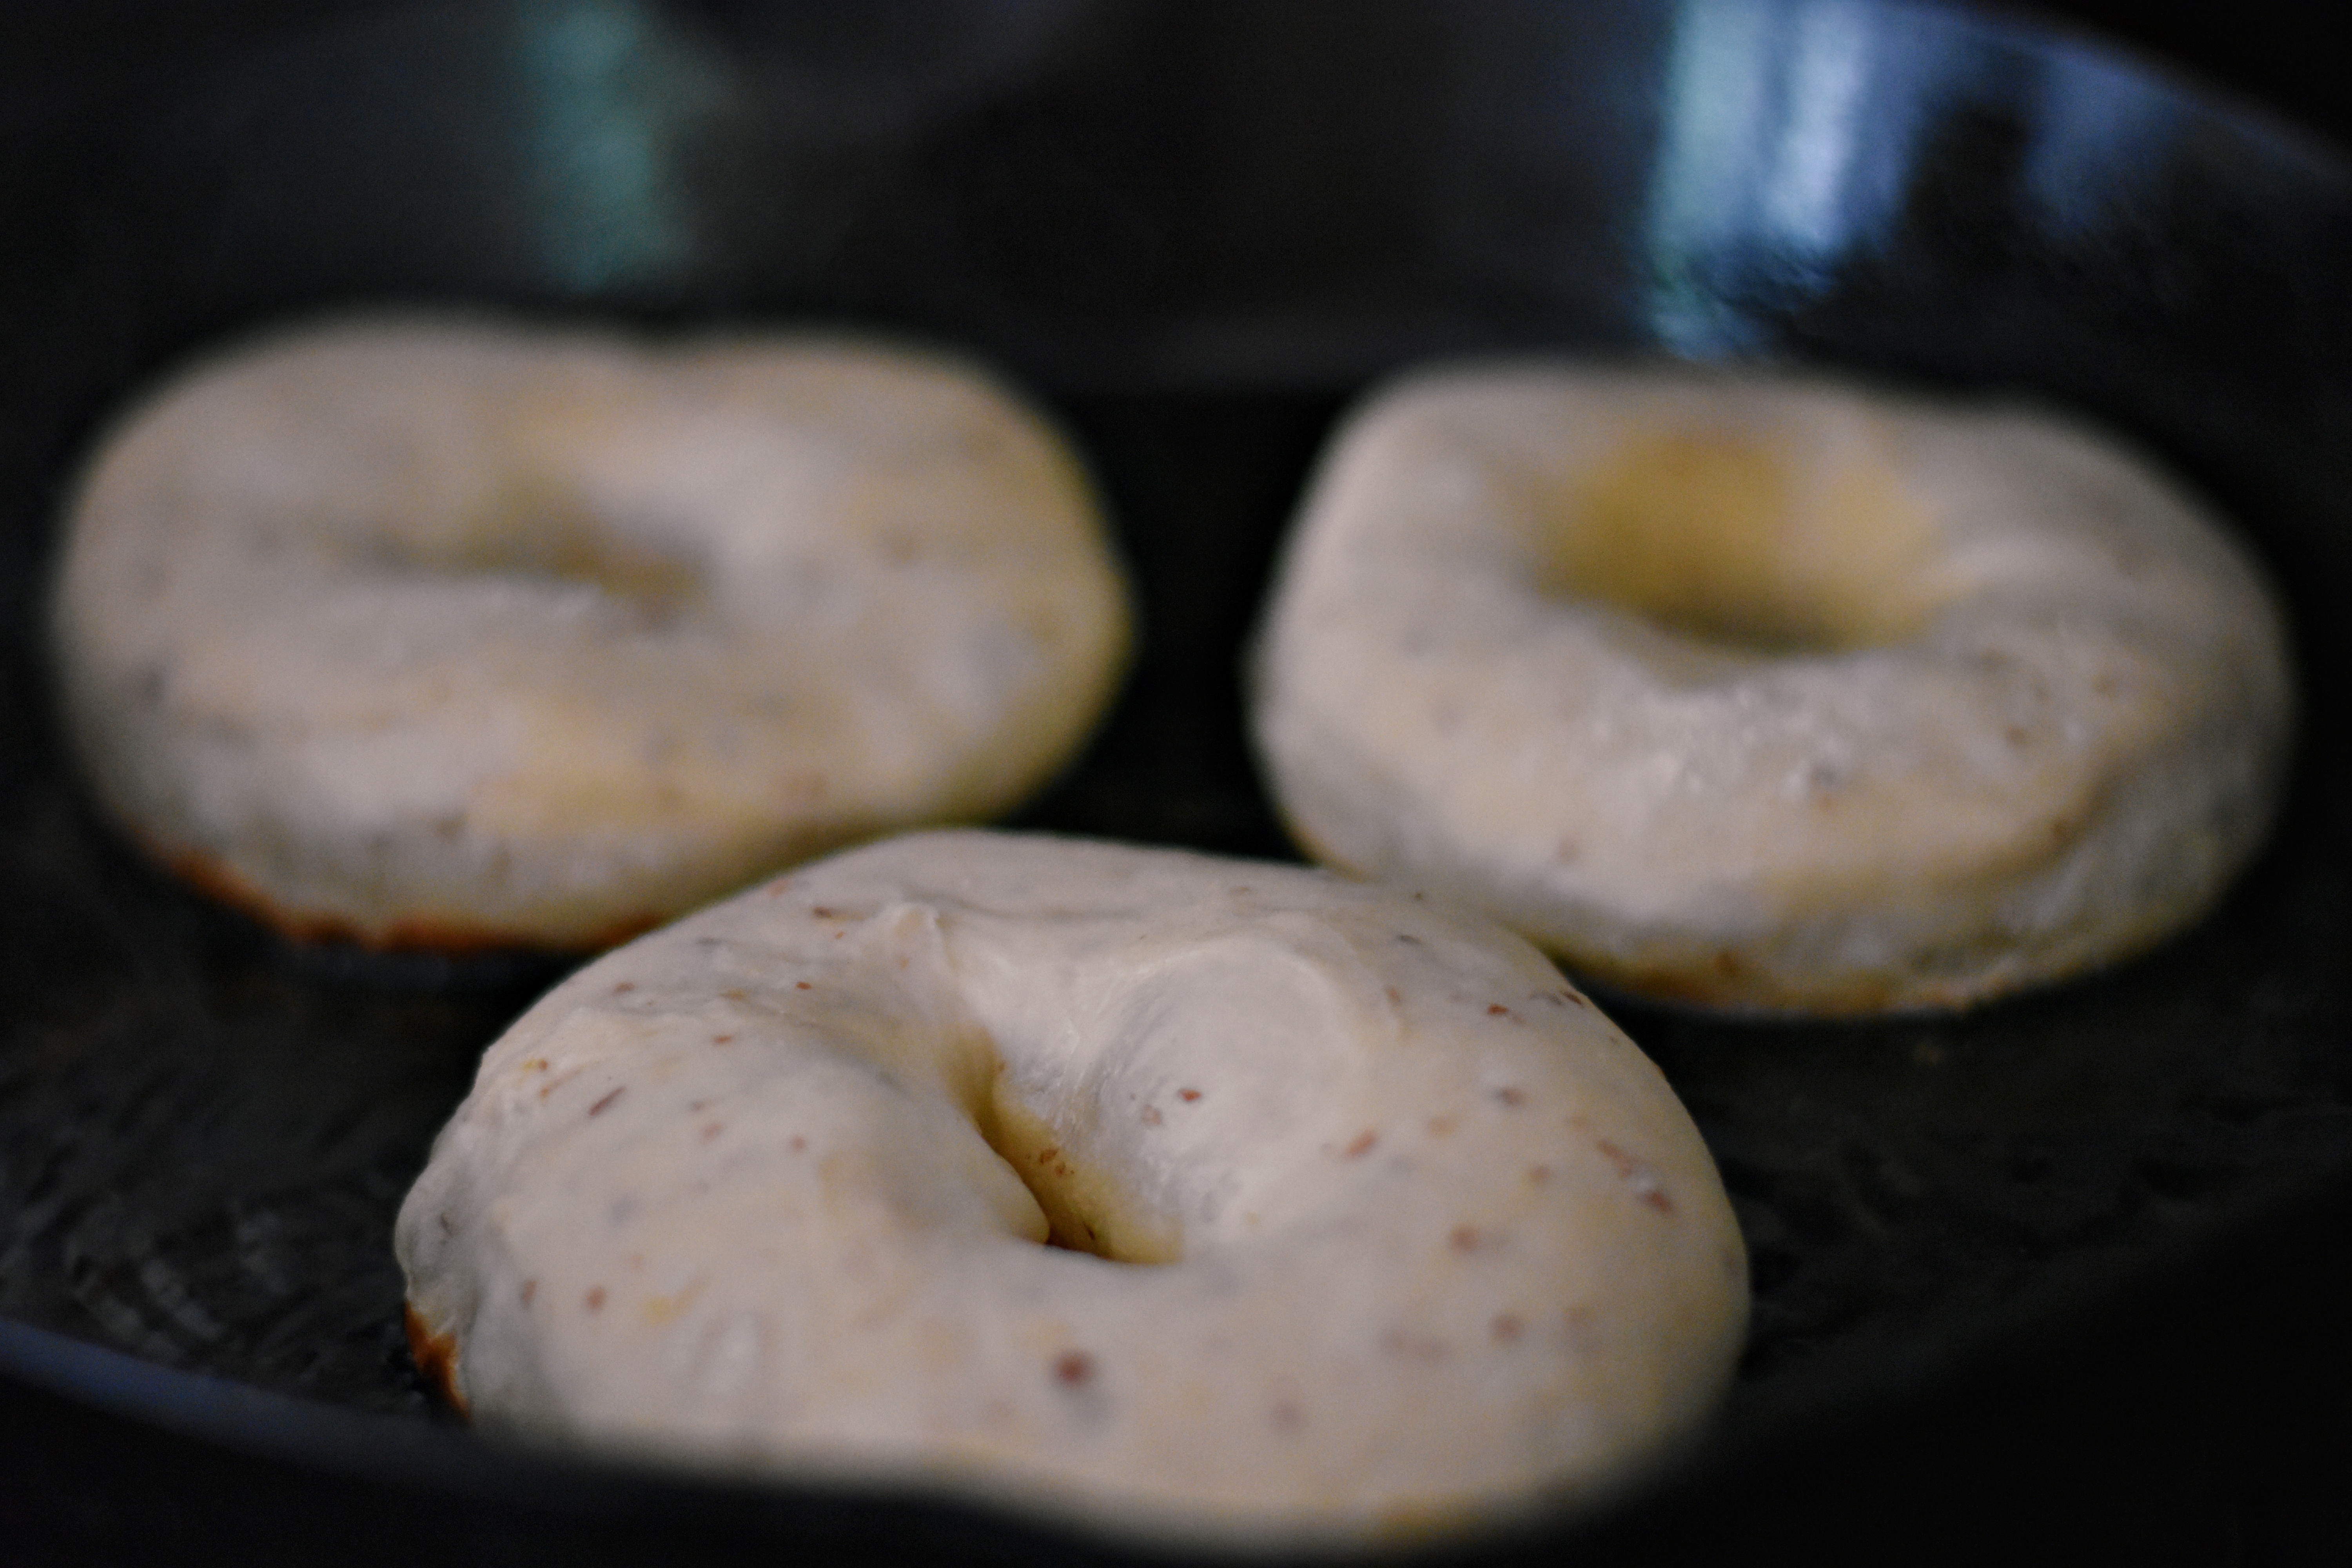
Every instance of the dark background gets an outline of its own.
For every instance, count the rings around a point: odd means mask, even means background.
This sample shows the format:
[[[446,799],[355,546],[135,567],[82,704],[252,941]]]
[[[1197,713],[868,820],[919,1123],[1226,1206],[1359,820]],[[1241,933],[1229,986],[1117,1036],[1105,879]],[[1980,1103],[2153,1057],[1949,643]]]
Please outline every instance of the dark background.
[[[2055,1561],[2061,1554],[2114,1563],[2336,1563],[2352,1558],[2352,1198],[2341,1186],[2286,1197],[2219,1249],[2172,1259],[2124,1298],[2105,1300],[1945,1379],[1889,1390],[1879,1406],[1821,1415],[1814,1442],[1735,1454],[1699,1485],[1673,1482],[1578,1543],[1576,1562],[1675,1562],[1736,1553],[1859,1562]],[[773,1522],[759,1497],[664,1500],[591,1472],[502,1470],[523,1498],[471,1495],[429,1457],[301,1454],[300,1442],[335,1443],[333,1426],[236,1451],[103,1414],[103,1401],[0,1384],[0,1563],[196,1561],[239,1543],[265,1561],[578,1563],[727,1557],[730,1543]],[[2336,51],[2311,12],[2269,1],[2191,10],[2077,0],[2038,9],[2116,38],[2185,77],[2273,107],[2286,119],[2352,143]],[[44,42],[117,24],[141,27],[150,54],[278,13],[327,8],[268,1],[162,6],[128,0],[22,0],[0,25],[0,81],[36,89]],[[995,1525],[983,1539],[956,1510],[924,1513],[903,1549],[919,1558],[926,1543],[1007,1559],[1087,1560],[1062,1538]],[[796,1560],[858,1561],[871,1521],[853,1500],[798,1531]],[[141,1488],[87,1486],[93,1461],[153,1479]]]
[[[2131,4],[2128,0],[2057,0],[2038,7],[2006,7],[2019,15],[2042,15],[2126,44],[2143,58],[2172,67],[2246,98],[2269,105],[2287,118],[2331,134],[2341,144],[2352,121],[2352,105],[2326,8],[2292,0],[2252,0],[2242,5]]]

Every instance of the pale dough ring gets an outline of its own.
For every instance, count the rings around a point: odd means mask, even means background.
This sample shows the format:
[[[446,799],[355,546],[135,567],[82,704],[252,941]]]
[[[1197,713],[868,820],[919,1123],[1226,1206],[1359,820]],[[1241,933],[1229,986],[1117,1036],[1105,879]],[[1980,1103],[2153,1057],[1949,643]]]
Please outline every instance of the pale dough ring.
[[[1128,593],[1087,477],[1063,440],[1003,386],[950,357],[848,339],[746,335],[656,342],[593,332],[422,319],[342,323],[276,338],[204,363],[137,410],[103,447],[73,502],[52,608],[57,662],[70,731],[106,804],[160,857],[290,931],[384,945],[593,947],[622,939],[808,855],[915,824],[983,820],[1014,806],[1071,757],[1113,694],[1129,642]]]
[[[400,1214],[415,1342],[482,1423],[667,1459],[805,1478],[931,1484],[1072,1510],[1124,1528],[1242,1541],[1349,1540],[1465,1526],[1591,1497],[1695,1428],[1726,1384],[1745,1328],[1745,1257],[1727,1197],[1698,1133],[1657,1070],[1533,948],[1478,918],[1316,870],[1048,837],[970,832],[911,835],[816,863],[607,955],[551,992],[496,1044]]]
[[[1726,1009],[1848,1013],[1960,1006],[2140,952],[2203,912],[2263,839],[2290,752],[2294,695],[2280,613],[2248,556],[2179,487],[2105,438],[2046,410],[1928,401],[1812,376],[1529,363],[1462,367],[1410,377],[1370,400],[1333,442],[1301,510],[1255,650],[1255,732],[1280,810],[1315,857],[1354,872],[1444,892],[1502,919],[1597,983]]]

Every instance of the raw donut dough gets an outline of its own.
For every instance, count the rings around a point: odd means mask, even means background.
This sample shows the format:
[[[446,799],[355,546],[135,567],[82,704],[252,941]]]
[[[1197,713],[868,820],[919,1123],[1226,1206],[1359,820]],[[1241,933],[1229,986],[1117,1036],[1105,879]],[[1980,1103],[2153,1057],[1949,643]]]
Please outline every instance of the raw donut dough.
[[[107,804],[162,858],[298,935],[342,935],[377,945],[598,947],[809,855],[913,823],[982,819],[1014,805],[1073,753],[1113,691],[1128,642],[1127,594],[1079,464],[1038,417],[971,368],[936,355],[848,341],[744,336],[652,346],[608,335],[425,320],[345,323],[264,342],[198,367],[134,415],[100,455],[73,507],[53,612],[57,655],[71,731]]]
[[[1745,1258],[1726,1196],[1698,1134],[1656,1069],[1532,948],[1479,919],[1313,870],[1077,841],[973,832],[909,836],[817,863],[609,954],[555,989],[497,1043],[401,1213],[397,1235],[418,1346],[480,1420],[646,1453],[816,1478],[926,1481],[1067,1506],[1118,1524],[1244,1538],[1346,1538],[1460,1524],[1586,1492],[1690,1429],[1724,1386],[1745,1325]]]
[[[1257,655],[1255,731],[1281,808],[1301,841],[1328,864],[1456,896],[1521,931],[1595,982],[1728,1009],[1843,1013],[1959,1006],[2140,951],[2205,910],[2265,833],[2291,741],[2292,686],[2279,616],[2249,562],[2177,487],[2079,426],[2039,410],[1938,404],[1798,376],[1514,364],[1415,375],[1370,402],[1327,455],[1281,568]]]

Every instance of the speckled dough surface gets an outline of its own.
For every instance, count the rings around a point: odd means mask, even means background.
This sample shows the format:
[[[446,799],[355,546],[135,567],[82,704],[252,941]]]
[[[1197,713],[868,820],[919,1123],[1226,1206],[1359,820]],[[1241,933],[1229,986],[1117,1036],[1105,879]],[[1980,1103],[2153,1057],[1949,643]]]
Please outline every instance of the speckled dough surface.
[[[131,416],[97,457],[74,502],[53,605],[58,668],[73,736],[106,802],[161,858],[290,931],[385,944],[599,946],[810,854],[914,823],[983,819],[1013,805],[1071,755],[1109,699],[1127,649],[1127,596],[1084,474],[1055,433],[990,379],[945,357],[854,342],[742,336],[663,344],[462,321],[336,324],[260,342],[197,366]]]
[[[419,1342],[480,1421],[653,1456],[797,1475],[922,1480],[1076,1510],[1125,1528],[1261,1541],[1355,1538],[1458,1525],[1587,1496],[1694,1426],[1727,1383],[1745,1323],[1745,1258],[1726,1196],[1699,1136],[1657,1070],[1532,948],[1480,920],[1312,870],[1079,841],[973,832],[909,836],[817,863],[611,953],[556,988],[496,1044],[402,1211],[397,1236]]]
[[[1812,378],[1527,363],[1469,367],[1412,377],[1370,401],[1328,453],[1286,552],[1256,657],[1255,733],[1281,808],[1300,839],[1328,864],[1457,896],[1525,932],[1592,980],[1724,1008],[1841,1013],[1961,1005],[2138,952],[2205,910],[2267,830],[2290,747],[2294,698],[2280,616],[2249,561],[2179,488],[2107,441],[2041,409],[1935,404]]]

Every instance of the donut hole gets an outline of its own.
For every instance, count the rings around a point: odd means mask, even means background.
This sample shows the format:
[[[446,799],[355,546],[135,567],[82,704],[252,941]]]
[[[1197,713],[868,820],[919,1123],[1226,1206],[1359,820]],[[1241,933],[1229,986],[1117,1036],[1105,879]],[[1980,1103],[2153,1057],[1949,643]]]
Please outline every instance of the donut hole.
[[[1003,1075],[999,1076],[996,1092],[976,1118],[983,1139],[1029,1191],[1048,1222],[1044,1245],[1124,1264],[1154,1265],[1177,1262],[1182,1255],[1180,1228],[1137,1202],[1122,1183],[1105,1173],[1100,1154],[1088,1155],[1008,1090]]]
[[[1710,429],[1654,432],[1624,442],[1574,482],[1565,502],[1545,518],[1543,588],[1557,597],[1606,602],[1687,638],[1769,656],[1836,653],[1898,642],[1918,632],[1935,606],[1923,586],[1933,535],[1930,519],[1884,458],[1850,450],[1805,451],[1795,444]]]
[[[511,488],[445,537],[396,541],[386,552],[392,564],[407,569],[468,576],[492,576],[547,584],[588,586],[628,609],[642,625],[656,628],[673,624],[704,591],[704,574],[695,562],[645,537],[648,531],[606,515],[582,495],[553,485],[522,484]]]
[[[1359,1131],[1364,1019],[1386,1016],[1384,997],[1364,994],[1356,951],[1286,911],[1241,921],[1234,934],[1188,933],[1149,949],[1129,947],[1073,969],[1057,985],[1040,984],[1030,963],[990,956],[979,921],[958,921],[955,965],[995,1062],[985,1087],[966,1103],[982,1136],[1028,1188],[1048,1223],[1047,1244],[1126,1264],[1169,1264],[1274,1236],[1316,1208],[1329,1152]]]

